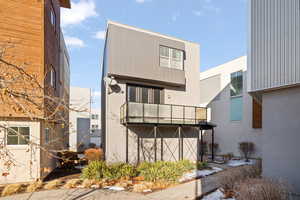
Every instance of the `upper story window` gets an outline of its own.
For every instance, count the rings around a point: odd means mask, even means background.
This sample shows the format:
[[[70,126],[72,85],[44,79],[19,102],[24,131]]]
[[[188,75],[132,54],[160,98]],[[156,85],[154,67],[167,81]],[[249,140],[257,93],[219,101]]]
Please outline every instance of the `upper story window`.
[[[27,145],[29,143],[30,135],[30,128],[28,127],[10,127],[8,128],[7,139],[7,145]]]
[[[243,94],[243,72],[241,71],[237,71],[239,72],[235,72],[231,74],[231,78],[230,91],[230,96],[233,97],[238,96],[242,96]]]
[[[231,96],[230,103],[230,117],[231,121],[240,121],[242,120],[243,112],[243,96],[242,98],[243,92],[243,71],[239,71],[231,74],[230,93],[230,98]]]
[[[132,102],[146,103],[153,104],[159,104],[163,103],[163,93],[162,89],[158,88],[145,87],[139,86],[133,86],[129,85],[127,91],[127,101]]]
[[[55,30],[56,26],[56,16],[53,8],[51,6],[50,13],[50,21],[54,28]]]
[[[56,73],[53,67],[54,66],[51,66],[50,73],[50,85],[54,88],[56,88]]]
[[[160,66],[163,67],[171,68],[176,69],[183,70],[183,66],[184,56],[183,56],[184,54],[182,50],[178,50],[178,49],[171,48],[164,46],[160,46]]]

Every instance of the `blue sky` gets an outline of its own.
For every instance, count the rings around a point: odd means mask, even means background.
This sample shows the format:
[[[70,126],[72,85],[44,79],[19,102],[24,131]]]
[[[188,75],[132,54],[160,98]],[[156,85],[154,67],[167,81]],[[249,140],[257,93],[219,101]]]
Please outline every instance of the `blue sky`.
[[[62,9],[62,26],[71,59],[71,86],[75,86],[92,88],[94,92],[94,107],[99,107],[101,68],[104,40],[104,33],[106,26],[106,20],[111,20],[180,38],[199,43],[201,50],[200,57],[201,63],[200,70],[203,71],[210,68],[240,56],[246,55],[247,39],[247,0],[72,0],[72,10]]]

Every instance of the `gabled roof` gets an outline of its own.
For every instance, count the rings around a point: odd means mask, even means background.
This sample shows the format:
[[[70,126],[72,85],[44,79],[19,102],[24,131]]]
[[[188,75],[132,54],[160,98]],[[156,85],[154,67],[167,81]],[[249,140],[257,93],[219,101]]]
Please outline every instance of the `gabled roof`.
[[[71,4],[70,0],[59,0],[61,8],[62,7],[67,8],[71,8]]]

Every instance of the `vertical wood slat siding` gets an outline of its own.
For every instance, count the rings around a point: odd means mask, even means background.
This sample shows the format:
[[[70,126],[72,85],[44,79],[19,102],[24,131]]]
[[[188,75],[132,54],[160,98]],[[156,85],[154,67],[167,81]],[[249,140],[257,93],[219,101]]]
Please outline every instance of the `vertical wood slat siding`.
[[[250,91],[256,91],[292,85],[300,83],[300,12],[300,0],[251,0],[250,5],[251,6],[250,17],[251,22],[250,27],[250,63],[249,69],[251,76],[251,86]]]

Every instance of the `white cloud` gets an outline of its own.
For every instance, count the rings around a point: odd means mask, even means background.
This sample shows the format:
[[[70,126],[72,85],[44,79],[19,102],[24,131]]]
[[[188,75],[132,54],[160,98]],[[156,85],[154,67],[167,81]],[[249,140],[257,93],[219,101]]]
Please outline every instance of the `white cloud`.
[[[76,37],[65,36],[65,41],[67,45],[68,46],[79,47],[83,47],[85,46],[84,41]]]
[[[193,10],[193,14],[197,16],[203,16],[204,15],[203,11],[199,10],[195,10],[194,12]]]
[[[106,32],[104,31],[99,31],[95,34],[94,38],[103,40],[105,37]]]
[[[180,13],[174,13],[171,18],[173,22],[177,21],[177,20],[180,15]]]
[[[98,15],[96,11],[96,5],[94,1],[95,0],[79,0],[77,3],[73,1],[71,2],[72,9],[63,9],[62,7],[61,18],[61,25],[64,27],[71,25],[79,24],[84,21],[88,18],[97,16]]]
[[[153,1],[151,0],[135,0],[136,3],[142,4],[143,3]]]

